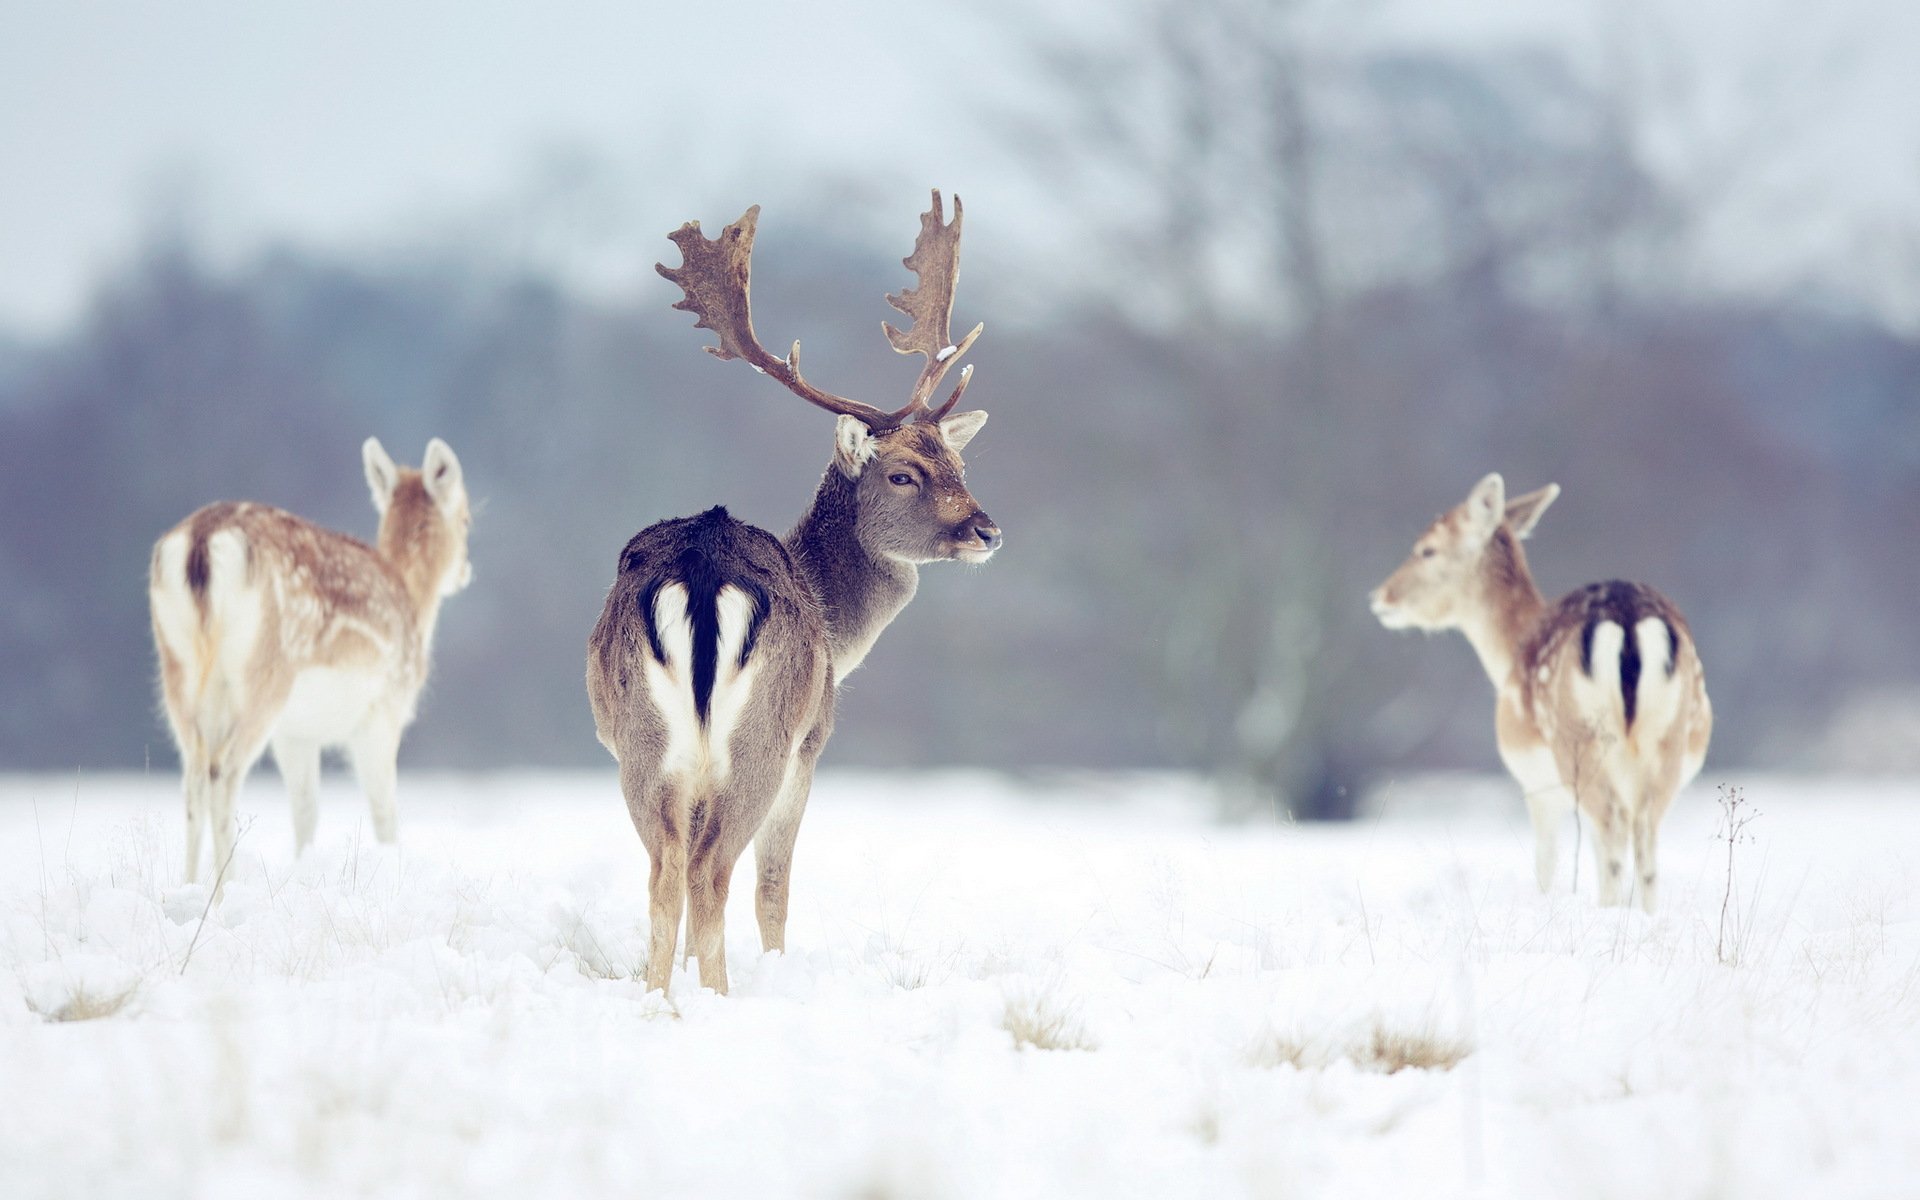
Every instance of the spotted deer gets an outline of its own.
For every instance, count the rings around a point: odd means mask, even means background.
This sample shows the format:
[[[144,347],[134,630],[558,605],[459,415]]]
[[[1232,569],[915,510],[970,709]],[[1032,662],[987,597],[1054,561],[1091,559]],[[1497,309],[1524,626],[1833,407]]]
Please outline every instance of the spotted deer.
[[[386,844],[396,840],[396,755],[428,674],[429,650],[441,601],[471,582],[467,550],[470,513],[460,462],[445,441],[431,440],[421,469],[397,466],[375,438],[363,443],[364,471],[381,521],[374,546],[263,504],[219,502],[198,510],[160,538],[151,557],[149,595],[164,707],[182,764],[186,811],[185,878],[196,880],[205,827],[211,822],[215,889],[220,888],[235,839],[235,793],[268,744],[289,790],[297,850],[304,850],[314,835],[321,751],[334,745],[347,748],[371,807],[375,835]]]
[[[740,359],[837,418],[833,455],[809,507],[784,539],[734,519],[722,508],[649,526],[629,541],[588,647],[585,679],[599,738],[616,759],[626,805],[650,859],[648,988],[667,990],[684,906],[688,955],[697,959],[701,986],[727,991],[723,917],[734,865],[751,840],[757,859],[756,913],[763,950],[783,950],[793,854],[817,759],[832,730],[837,683],[863,662],[880,633],[915,595],[919,565],[939,561],[986,562],[1002,543],[1001,531],[968,493],[960,454],[988,418],[984,411],[953,412],[970,379],[970,365],[943,404],[929,405],[943,377],[983,331],[978,325],[955,345],[948,336],[964,210],[957,196],[949,224],[936,190],[912,253],[904,262],[919,283],[886,299],[912,321],[907,332],[882,324],[894,350],[926,357],[907,404],[892,412],[822,391],[801,378],[798,341],[784,360],[763,348],[751,324],[749,267],[758,206],[710,241],[692,221],[669,236],[683,254],[680,268],[655,268],[686,293],[673,307],[693,313],[719,340],[705,349],[722,359]]]
[[[1416,542],[1411,556],[1371,596],[1372,611],[1388,629],[1461,630],[1497,689],[1495,738],[1502,761],[1523,789],[1535,834],[1537,882],[1545,892],[1557,866],[1556,830],[1571,803],[1594,827],[1599,899],[1604,906],[1626,903],[1626,851],[1631,841],[1642,908],[1651,913],[1656,905],[1657,828],[1675,794],[1695,778],[1704,762],[1713,720],[1702,668],[1689,628],[1676,607],[1650,586],[1618,581],[1590,584],[1549,605],[1534,583],[1521,543],[1560,492],[1555,484],[1507,501],[1502,476],[1492,473],[1478,483],[1464,503],[1436,519]]]

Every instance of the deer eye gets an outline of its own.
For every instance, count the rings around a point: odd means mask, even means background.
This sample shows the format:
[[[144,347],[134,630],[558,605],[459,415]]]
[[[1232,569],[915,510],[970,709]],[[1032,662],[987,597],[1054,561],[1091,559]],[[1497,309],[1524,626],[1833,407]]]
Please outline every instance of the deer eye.
[[[1437,553],[1434,547],[1428,546],[1420,549],[1419,554],[1421,558],[1431,558]]]
[[[889,476],[889,482],[898,486],[907,486],[914,483],[913,477],[905,473],[894,473]]]

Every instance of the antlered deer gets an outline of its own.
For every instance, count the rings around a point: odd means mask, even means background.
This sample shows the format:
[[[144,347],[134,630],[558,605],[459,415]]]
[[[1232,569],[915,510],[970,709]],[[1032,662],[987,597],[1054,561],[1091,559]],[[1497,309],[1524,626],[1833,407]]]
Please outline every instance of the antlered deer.
[[[807,511],[784,540],[731,518],[723,508],[650,526],[630,540],[588,647],[586,681],[599,738],[618,761],[622,792],[651,862],[649,988],[667,990],[684,906],[701,984],[725,993],[724,911],[734,864],[751,840],[757,859],[756,913],[764,950],[783,950],[792,856],[817,759],[832,729],[836,683],[861,664],[880,633],[914,596],[918,564],[949,560],[982,563],[1001,545],[1001,532],[969,495],[959,454],[987,420],[985,411],[953,413],[972,371],[937,409],[928,404],[942,378],[982,331],[978,326],[955,346],[948,334],[963,216],[958,196],[949,225],[936,190],[907,265],[919,283],[887,301],[913,320],[907,333],[882,325],[894,350],[927,359],[905,407],[887,411],[819,390],[800,377],[797,342],[785,360],[762,348],[750,321],[749,270],[758,206],[709,241],[692,221],[670,236],[683,255],[682,267],[656,269],[686,292],[676,308],[694,313],[720,342],[706,349],[722,359],[739,358],[838,418],[833,458]]]
[[[1616,581],[1587,585],[1549,606],[1535,585],[1520,543],[1560,492],[1554,484],[1507,502],[1500,474],[1481,480],[1464,503],[1435,520],[1416,542],[1413,553],[1371,596],[1372,611],[1387,628],[1458,629],[1467,637],[1497,690],[1496,737],[1501,759],[1524,790],[1535,834],[1537,882],[1543,891],[1550,887],[1556,864],[1556,827],[1571,801],[1593,824],[1601,904],[1624,904],[1626,850],[1631,839],[1642,907],[1650,913],[1656,905],[1656,830],[1673,796],[1699,774],[1713,725],[1703,672],[1689,628],[1674,604],[1646,585]]]
[[[375,547],[264,504],[224,501],[200,509],[160,538],[151,558],[149,596],[165,709],[182,764],[186,805],[186,879],[196,879],[203,829],[211,817],[216,883],[233,848],[236,791],[269,742],[287,785],[299,851],[313,838],[321,749],[344,744],[369,799],[376,837],[390,844],[396,837],[395,788],[397,749],[428,673],[429,649],[441,601],[471,581],[467,550],[470,513],[460,463],[447,443],[435,438],[428,445],[422,470],[397,466],[375,438],[363,443],[364,469],[381,522]]]

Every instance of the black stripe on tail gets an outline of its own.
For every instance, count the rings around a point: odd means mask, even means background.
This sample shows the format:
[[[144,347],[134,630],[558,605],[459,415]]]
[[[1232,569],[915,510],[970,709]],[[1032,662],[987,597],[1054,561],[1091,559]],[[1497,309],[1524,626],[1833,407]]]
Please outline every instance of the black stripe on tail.
[[[1592,679],[1592,643],[1597,624],[1611,620],[1623,630],[1619,669],[1626,729],[1631,730],[1636,715],[1637,686],[1644,667],[1636,635],[1638,622],[1650,616],[1661,619],[1669,635],[1669,660],[1666,671],[1670,678],[1676,670],[1680,636],[1672,623],[1642,602],[1634,585],[1618,582],[1589,585],[1582,595],[1586,608],[1581,637],[1581,666],[1583,673]]]
[[[1642,663],[1634,627],[1624,625],[1622,647],[1619,667],[1626,729],[1631,730],[1636,715],[1637,687],[1642,669]]]
[[[189,528],[189,548],[184,566],[185,580],[204,627],[208,616],[211,565],[209,543],[212,535],[233,520],[240,507],[240,503],[228,501],[207,505],[193,515]],[[250,573],[252,557],[252,547],[250,541],[246,547]]]
[[[720,625],[717,604],[718,593],[729,584],[742,590],[751,600],[751,615],[736,666],[745,666],[768,610],[768,592],[749,578],[730,577],[720,564],[727,555],[726,534],[731,521],[724,508],[717,507],[688,522],[687,540],[669,568],[651,579],[639,594],[638,601],[650,650],[661,664],[667,663],[655,618],[655,602],[661,586],[679,582],[687,592],[686,608],[692,636],[692,685],[697,719],[703,727],[707,724],[717,672]]]

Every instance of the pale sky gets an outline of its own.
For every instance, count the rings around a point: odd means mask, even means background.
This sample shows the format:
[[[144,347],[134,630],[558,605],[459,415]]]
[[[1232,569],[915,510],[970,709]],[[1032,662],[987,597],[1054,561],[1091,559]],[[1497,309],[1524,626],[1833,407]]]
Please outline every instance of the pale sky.
[[[273,238],[363,248],[461,226],[513,230],[512,213],[540,208],[534,164],[575,156],[600,168],[558,204],[571,245],[557,254],[581,283],[619,290],[647,272],[666,231],[691,215],[718,222],[786,193],[842,195],[860,231],[875,211],[917,210],[929,185],[963,193],[976,212],[1000,206],[999,234],[971,226],[969,240],[1003,237],[1040,211],[995,118],[1020,91],[1018,32],[1029,15],[1095,37],[1107,6],[1082,0],[945,4],[790,3],[756,0],[709,6],[570,0],[533,5],[355,0],[265,5],[228,0],[0,2],[0,328],[47,334],[73,320],[99,277],[129,253],[164,198],[185,206],[210,251],[237,256]],[[1472,0],[1458,5],[1409,1],[1359,6],[1371,38],[1470,44],[1543,37],[1588,62],[1603,62],[1611,39],[1630,35],[1656,94],[1682,97],[1655,144],[1675,175],[1712,169],[1701,145],[1771,137],[1754,177],[1740,179],[1708,234],[1719,272],[1737,285],[1780,288],[1831,275],[1906,322],[1920,323],[1920,11],[1912,0],[1836,0],[1820,7],[1778,0]]]

